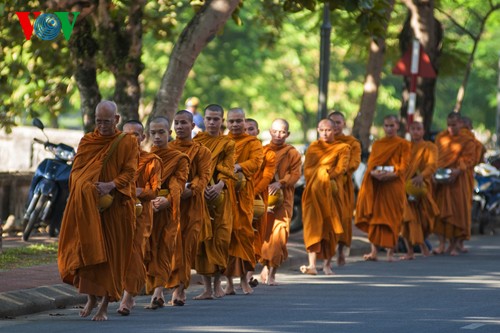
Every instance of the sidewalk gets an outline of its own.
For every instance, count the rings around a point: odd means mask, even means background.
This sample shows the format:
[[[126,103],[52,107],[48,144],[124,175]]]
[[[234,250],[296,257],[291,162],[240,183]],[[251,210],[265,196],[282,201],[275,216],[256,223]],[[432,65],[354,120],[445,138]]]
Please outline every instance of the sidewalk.
[[[45,265],[0,271],[0,319],[10,318],[60,308],[68,307],[86,303],[86,296],[78,294],[76,288],[62,283],[56,263]],[[288,246],[289,256],[288,260],[282,265],[282,269],[298,271],[299,266],[307,263],[307,254],[304,247],[302,231],[290,235]],[[20,236],[4,236],[3,241],[3,250],[15,247],[25,246],[38,243],[50,243],[57,240],[46,236],[39,236],[31,237],[29,242],[23,242]],[[370,243],[364,234],[354,227],[352,245],[350,249],[350,256],[359,256],[370,251]],[[196,273],[192,278],[193,284],[202,279]]]

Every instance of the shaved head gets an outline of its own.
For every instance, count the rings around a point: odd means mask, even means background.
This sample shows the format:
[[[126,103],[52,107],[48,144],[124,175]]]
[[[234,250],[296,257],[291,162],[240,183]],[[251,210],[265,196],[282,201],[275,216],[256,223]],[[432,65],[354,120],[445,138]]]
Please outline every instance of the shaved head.
[[[285,127],[286,131],[289,131],[289,125],[288,121],[284,120],[286,119],[280,118],[275,119],[272,123],[271,126],[272,128],[272,125],[277,124],[286,126]]]
[[[176,112],[175,116],[183,115],[187,116],[190,121],[192,122],[194,121],[193,114],[193,113],[187,110],[181,110]]]
[[[243,117],[245,117],[245,113],[243,109],[241,108],[230,108],[228,112],[228,117],[230,113],[231,114],[235,114],[235,113],[243,115]]]
[[[162,124],[166,127],[165,128],[169,129],[170,125],[169,119],[163,116],[156,116],[149,122],[152,123],[158,124]]]

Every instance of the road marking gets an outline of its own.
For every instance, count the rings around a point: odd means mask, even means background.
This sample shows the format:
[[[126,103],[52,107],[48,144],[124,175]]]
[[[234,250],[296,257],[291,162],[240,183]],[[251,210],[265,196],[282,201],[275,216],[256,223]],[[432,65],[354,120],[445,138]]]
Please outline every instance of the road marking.
[[[480,327],[485,326],[485,324],[477,323],[472,323],[474,324],[467,325],[461,328],[462,329],[469,329],[471,330],[476,329]]]

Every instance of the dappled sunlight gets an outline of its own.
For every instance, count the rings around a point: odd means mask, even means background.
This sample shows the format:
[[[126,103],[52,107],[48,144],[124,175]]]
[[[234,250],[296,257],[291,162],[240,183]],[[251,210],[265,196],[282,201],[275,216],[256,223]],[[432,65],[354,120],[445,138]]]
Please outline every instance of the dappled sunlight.
[[[184,326],[176,328],[177,331],[190,332],[223,332],[246,333],[270,333],[285,332],[280,328],[275,329],[277,330],[272,330],[268,328],[262,329],[255,327],[247,328],[249,327],[225,326]]]

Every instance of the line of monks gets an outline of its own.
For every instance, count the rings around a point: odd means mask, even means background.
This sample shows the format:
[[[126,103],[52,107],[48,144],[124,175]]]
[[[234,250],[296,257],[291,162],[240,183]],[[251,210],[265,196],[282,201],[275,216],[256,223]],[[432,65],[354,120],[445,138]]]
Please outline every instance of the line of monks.
[[[80,313],[82,317],[90,316],[94,308],[98,308],[92,320],[107,320],[108,303],[122,299],[117,313],[128,315],[135,304],[133,298],[144,290],[152,296],[148,309],[158,309],[166,304],[164,288],[173,289],[170,305],[181,306],[186,302],[186,290],[190,284],[192,267],[203,277],[204,290],[194,300],[206,300],[236,294],[233,279],[238,277],[243,294],[251,294],[257,282],[252,276],[257,262],[262,264],[261,283],[276,285],[276,271],[287,258],[287,244],[293,208],[294,186],[303,171],[306,182],[302,203],[303,209],[304,240],[310,263],[299,268],[304,274],[317,274],[316,259],[324,259],[323,272],[332,275],[331,261],[338,248],[338,266],[345,263],[343,249],[351,244],[354,209],[356,204],[355,224],[367,233],[372,244],[372,253],[365,255],[365,260],[375,260],[379,246],[387,248],[390,260],[400,229],[410,245],[424,244],[423,239],[434,229],[442,241],[435,253],[445,253],[445,240],[450,242],[449,253],[456,254],[470,234],[470,221],[471,189],[471,173],[477,145],[472,133],[461,129],[461,117],[454,113],[448,117],[448,131],[439,134],[436,146],[422,140],[423,130],[421,123],[411,124],[412,143],[397,137],[398,118],[391,116],[384,119],[385,138],[374,143],[357,203],[355,203],[352,175],[361,162],[361,148],[357,139],[343,134],[345,119],[341,112],[335,112],[318,124],[319,139],[308,146],[303,167],[301,154],[285,141],[290,134],[287,120],[276,119],[270,128],[271,143],[265,146],[257,139],[258,123],[247,119],[242,108],[229,109],[226,121],[229,133],[223,136],[224,109],[216,104],[209,104],[204,111],[205,131],[192,136],[193,114],[185,109],[176,113],[174,119],[175,140],[169,141],[171,131],[168,119],[160,116],[150,120],[149,131],[152,147],[148,153],[140,147],[145,135],[142,122],[126,121],[122,132],[116,128],[120,119],[115,102],[103,101],[96,108],[96,130],[81,138],[70,176],[70,192],[59,238],[58,266],[62,280],[88,295],[87,303]],[[438,167],[451,169],[451,178],[445,183],[433,184],[432,177]],[[408,201],[404,184],[408,179],[418,191],[426,193]],[[223,275],[228,280],[224,289],[221,284]]]

